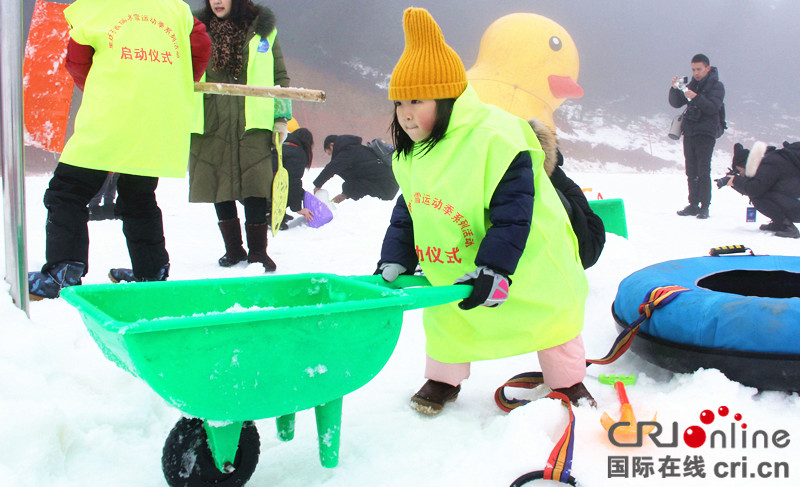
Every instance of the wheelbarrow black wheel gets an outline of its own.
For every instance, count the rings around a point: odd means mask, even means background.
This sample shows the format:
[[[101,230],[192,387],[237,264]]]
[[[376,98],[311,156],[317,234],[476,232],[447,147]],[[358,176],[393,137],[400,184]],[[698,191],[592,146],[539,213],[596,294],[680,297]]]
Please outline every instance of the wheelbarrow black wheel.
[[[165,443],[162,458],[162,469],[168,484],[172,487],[241,487],[247,482],[255,470],[260,452],[259,434],[253,422],[244,422],[238,448],[233,465],[233,470],[229,473],[225,473],[216,468],[208,445],[206,432],[201,419],[183,417],[175,424]]]

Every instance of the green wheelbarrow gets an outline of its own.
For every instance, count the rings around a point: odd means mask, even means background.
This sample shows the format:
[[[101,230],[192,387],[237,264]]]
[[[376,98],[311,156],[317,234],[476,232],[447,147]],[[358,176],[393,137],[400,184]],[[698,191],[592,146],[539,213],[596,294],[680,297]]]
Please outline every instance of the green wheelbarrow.
[[[164,474],[170,487],[243,486],[251,476],[259,459],[260,441],[253,420],[276,417],[278,436],[283,442],[293,439],[295,412],[315,407],[321,465],[334,468],[338,463],[342,397],[366,384],[382,370],[397,344],[404,310],[440,305],[467,297],[472,287],[461,285],[431,287],[423,276],[403,276],[388,284],[379,276],[340,276],[332,274],[300,274],[239,278],[76,286],[63,289],[60,296],[79,310],[89,332],[108,359],[144,381],[165,400],[185,414],[166,438],[162,459]]]

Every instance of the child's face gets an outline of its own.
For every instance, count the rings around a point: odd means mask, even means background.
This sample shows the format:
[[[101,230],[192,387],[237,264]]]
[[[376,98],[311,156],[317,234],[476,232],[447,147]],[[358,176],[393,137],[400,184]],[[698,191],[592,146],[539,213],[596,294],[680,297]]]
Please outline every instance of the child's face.
[[[405,132],[414,142],[418,142],[426,140],[430,135],[433,129],[436,118],[436,101],[431,99],[425,100],[395,100],[395,106],[396,114],[398,121]]]

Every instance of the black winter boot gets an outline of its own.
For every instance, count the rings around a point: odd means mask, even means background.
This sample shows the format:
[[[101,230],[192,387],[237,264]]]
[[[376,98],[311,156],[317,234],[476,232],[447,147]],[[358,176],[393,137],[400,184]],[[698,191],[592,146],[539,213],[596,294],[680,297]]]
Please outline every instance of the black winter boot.
[[[784,230],[785,224],[781,223],[771,220],[769,223],[760,225],[759,229],[763,231],[768,231],[775,232]]]
[[[596,402],[593,397],[582,382],[580,382],[569,387],[552,389],[554,390],[552,391],[561,393],[568,397],[573,406],[580,406],[579,402],[583,400],[588,405],[592,407],[596,407]]]
[[[239,263],[247,259],[248,255],[243,247],[243,243],[241,229],[240,220],[236,217],[235,219],[223,220],[218,222],[219,227],[224,241],[226,253],[217,261],[221,267],[230,267]]]
[[[788,238],[800,238],[800,232],[797,228],[793,223],[789,222],[789,223],[785,224],[783,228],[775,232],[774,235],[779,237]]]
[[[85,263],[74,261],[63,261],[51,266],[44,265],[42,271],[28,272],[29,296],[32,301],[36,301],[44,299],[54,299],[58,296],[62,288],[81,284],[81,279],[86,268]]]
[[[461,389],[460,385],[456,386],[449,384],[429,379],[415,395],[411,397],[410,405],[413,409],[423,414],[430,415],[436,415],[442,411],[446,403],[451,402],[456,400]]]
[[[267,255],[267,234],[269,225],[266,222],[261,224],[245,224],[246,235],[248,248],[247,262],[252,263],[262,263],[266,272],[271,272],[275,271],[277,267],[274,261]]]
[[[699,214],[700,210],[699,206],[691,204],[680,210],[677,211],[677,214],[681,216],[696,216]]]
[[[124,268],[111,268],[108,275],[112,282],[116,283],[125,282],[138,282],[161,281],[166,281],[168,277],[169,273],[170,264],[166,263],[154,276],[136,276],[132,269]]]

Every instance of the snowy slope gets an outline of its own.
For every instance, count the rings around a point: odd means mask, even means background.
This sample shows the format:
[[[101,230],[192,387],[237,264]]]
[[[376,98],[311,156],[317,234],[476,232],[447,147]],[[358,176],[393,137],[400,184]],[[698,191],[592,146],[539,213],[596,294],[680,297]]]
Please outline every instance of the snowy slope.
[[[566,410],[555,401],[540,400],[506,415],[493,404],[494,389],[516,373],[538,369],[536,354],[474,364],[472,377],[464,383],[460,398],[436,418],[423,417],[408,407],[408,398],[423,384],[424,342],[420,311],[406,312],[401,336],[392,359],[371,383],[345,397],[340,466],[331,470],[319,466],[313,412],[298,412],[295,440],[283,444],[276,439],[273,419],[258,420],[262,449],[259,465],[248,485],[283,487],[306,486],[504,486],[525,472],[541,469],[566,420]],[[178,414],[140,381],[107,361],[89,336],[77,312],[61,299],[32,303],[30,320],[12,305],[6,292],[0,298],[3,319],[0,335],[0,485],[12,487],[158,487],[166,485],[160,471],[161,447]],[[614,485],[647,486],[781,486],[798,485],[800,470],[800,399],[797,394],[757,391],[730,381],[715,369],[675,376],[628,353],[614,365],[591,367],[585,383],[598,401],[598,408],[577,407],[573,475],[586,487]],[[607,198],[621,197],[625,201],[630,240],[610,234],[601,260],[587,272],[590,286],[584,334],[589,358],[604,356],[617,333],[609,310],[621,279],[647,265],[665,260],[703,255],[717,245],[746,244],[758,253],[800,255],[799,241],[779,239],[757,230],[758,223],[744,223],[746,199],[728,188],[714,192],[710,220],[677,217],[674,212],[685,205],[685,178],[680,172],[636,173],[574,172],[567,164],[567,171],[578,183]],[[270,240],[269,252],[278,265],[278,273],[325,272],[368,275],[373,271],[392,203],[369,198],[339,204],[334,221],[320,229],[294,228]],[[787,447],[721,448],[656,447],[648,440],[642,448],[612,447],[598,421],[602,411],[618,417],[618,402],[613,388],[597,383],[599,373],[638,374],[639,381],[627,390],[640,421],[656,414],[663,425],[698,426],[700,411],[725,406],[742,415],[751,430],[787,431],[790,441]],[[261,275],[260,265],[219,268],[215,261],[224,252],[211,205],[187,204],[188,181],[162,179],[158,192],[172,265],[172,280]],[[89,273],[83,283],[105,283],[108,268],[129,265],[120,221],[90,222],[92,244]],[[45,211],[40,201],[49,177],[27,178],[29,269],[43,264]],[[655,468],[648,478],[609,478],[611,458],[649,458]],[[787,463],[789,478],[764,480],[756,472],[761,461]],[[683,459],[695,455],[703,457],[705,478],[684,477]],[[674,478],[664,476],[670,471],[658,468],[670,458],[677,460]],[[712,426],[728,432],[730,420],[719,420]],[[745,472],[740,465],[732,475],[732,462],[747,464]]]

